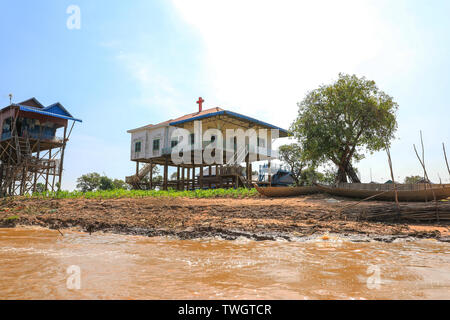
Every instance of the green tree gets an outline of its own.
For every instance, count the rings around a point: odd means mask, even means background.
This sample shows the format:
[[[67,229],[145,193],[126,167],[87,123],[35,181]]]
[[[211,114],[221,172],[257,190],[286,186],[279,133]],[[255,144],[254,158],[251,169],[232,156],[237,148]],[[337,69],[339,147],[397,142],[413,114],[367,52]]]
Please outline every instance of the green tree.
[[[40,182],[36,184],[36,192],[41,193],[43,193],[45,190],[45,184]]]
[[[424,181],[424,178],[420,176],[416,175],[417,176],[411,176],[405,177],[404,182],[406,184],[414,184]]]
[[[161,175],[157,175],[152,177],[152,182],[153,188],[155,188],[157,184],[158,185],[162,184],[163,178]],[[142,187],[147,189],[149,186],[149,178],[150,177],[146,176],[141,180],[142,184],[143,182]],[[146,186],[148,187],[143,187]]]
[[[291,131],[300,143],[306,158],[319,164],[330,161],[336,165],[337,169],[336,182],[347,182],[347,176],[353,182],[360,182],[352,163],[364,158],[363,150],[374,152],[385,148],[393,138],[397,128],[396,113],[398,106],[389,95],[378,89],[374,81],[370,81],[363,77],[359,79],[356,75],[339,74],[338,80],[330,85],[323,85],[307,94],[303,101],[298,104],[299,109],[298,116],[291,126]]]
[[[158,184],[162,184],[163,178],[161,175],[157,175],[155,178],[155,175],[152,179],[152,181],[153,185]]]
[[[328,184],[330,185],[336,182],[337,178],[337,170],[334,168],[328,168],[326,169],[325,169],[324,173],[320,173],[318,177],[317,181],[323,184]]]
[[[100,186],[101,175],[95,172],[94,173],[90,173],[83,175],[77,179],[77,189],[81,190],[82,192],[93,191],[99,188]]]
[[[295,184],[299,186],[304,185],[307,179],[307,176],[304,170],[307,167],[312,165],[311,161],[310,161],[303,156],[303,150],[299,144],[293,143],[295,144],[284,145],[280,146],[279,150],[280,160],[284,162],[288,166],[292,176],[295,181]],[[308,172],[311,174],[311,171]]]
[[[110,190],[114,189],[114,187],[113,180],[110,178],[104,175],[100,177],[100,179],[98,189],[101,190]]]
[[[129,189],[129,185],[122,180],[118,179],[111,179],[105,175],[101,175],[95,172],[94,173],[90,173],[83,175],[77,179],[77,188],[83,192],[99,190],[127,189]]]
[[[122,189],[127,190],[129,189],[129,185],[127,183],[120,179],[114,179],[113,182],[113,188],[116,189]]]

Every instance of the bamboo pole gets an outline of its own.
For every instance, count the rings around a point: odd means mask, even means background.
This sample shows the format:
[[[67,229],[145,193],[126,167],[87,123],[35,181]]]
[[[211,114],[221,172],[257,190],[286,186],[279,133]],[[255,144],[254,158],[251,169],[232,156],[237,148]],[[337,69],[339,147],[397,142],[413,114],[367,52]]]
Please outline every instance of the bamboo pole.
[[[425,169],[425,165],[424,152],[424,148],[422,132],[420,129],[420,136],[422,151],[422,161],[424,169],[424,179],[426,178],[429,182]]]
[[[414,150],[418,159],[420,163],[423,168],[425,177],[424,177],[426,180],[426,184],[430,184],[431,182],[428,177],[428,176],[424,162],[423,162],[419,156],[419,155],[416,148],[415,144],[413,144]],[[432,189],[431,185],[430,186]],[[434,192],[433,193],[434,195]]]
[[[449,175],[450,175],[450,168],[448,162],[446,153],[445,144],[443,143],[442,142],[444,155],[445,160]]]
[[[394,188],[395,196],[395,200],[397,207],[399,216],[401,215],[399,202],[397,188],[394,175],[393,170],[392,162],[389,148],[386,143],[386,150],[388,158],[388,162],[390,169],[391,176]]]
[[[413,144],[414,150],[419,161],[423,168],[425,177],[426,179],[426,183],[430,184],[430,187],[432,191],[433,197],[433,199],[436,204],[436,215],[438,223],[440,222],[438,206],[438,203],[436,199],[436,195],[435,194],[427,173],[424,161],[424,156],[421,160],[417,151],[415,144]],[[424,149],[423,145],[422,134],[421,135],[422,153],[423,155],[424,153]]]
[[[355,215],[355,211],[353,209],[351,212],[347,211],[344,213],[347,218],[352,218],[357,217],[366,220],[386,221],[395,219],[398,217],[396,213],[396,207],[388,204],[382,204],[378,205],[371,205],[363,208],[358,216]],[[436,221],[435,207],[434,204],[426,203],[405,203],[402,207],[402,220],[412,220],[417,222],[424,221]],[[440,215],[440,219],[446,221],[450,221],[450,203],[442,203]],[[348,209],[347,207],[342,209]]]
[[[389,192],[391,192],[391,190],[388,190],[384,191],[375,195],[370,196],[359,201],[355,203],[353,203],[344,207],[339,210],[338,210],[337,214],[341,214],[344,210],[354,206],[356,206],[361,203],[375,198],[381,195],[385,194]]]

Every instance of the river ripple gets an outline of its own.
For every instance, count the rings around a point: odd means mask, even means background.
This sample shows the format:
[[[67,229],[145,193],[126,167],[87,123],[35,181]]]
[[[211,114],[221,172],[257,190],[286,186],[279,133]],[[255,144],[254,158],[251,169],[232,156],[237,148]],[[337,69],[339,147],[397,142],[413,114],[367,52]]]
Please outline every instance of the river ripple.
[[[230,241],[217,239],[199,240],[181,240],[165,238],[154,238],[96,233],[92,235],[65,230],[63,238],[57,231],[34,228],[16,228],[12,229],[0,229],[0,299],[7,299],[450,299],[450,244],[433,241],[422,241],[387,243],[354,243],[335,237],[304,242],[265,241],[257,242],[244,239]],[[80,272],[80,289],[69,289],[67,285],[68,276],[67,268],[78,265]]]

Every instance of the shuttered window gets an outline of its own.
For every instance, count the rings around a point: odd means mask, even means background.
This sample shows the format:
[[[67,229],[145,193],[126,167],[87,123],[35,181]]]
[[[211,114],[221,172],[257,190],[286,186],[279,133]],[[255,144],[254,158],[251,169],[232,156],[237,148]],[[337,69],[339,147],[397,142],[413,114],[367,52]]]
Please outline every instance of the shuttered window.
[[[141,142],[139,141],[137,142],[135,142],[135,152],[141,152]]]
[[[160,145],[160,139],[157,139],[153,140],[153,151],[159,151]]]

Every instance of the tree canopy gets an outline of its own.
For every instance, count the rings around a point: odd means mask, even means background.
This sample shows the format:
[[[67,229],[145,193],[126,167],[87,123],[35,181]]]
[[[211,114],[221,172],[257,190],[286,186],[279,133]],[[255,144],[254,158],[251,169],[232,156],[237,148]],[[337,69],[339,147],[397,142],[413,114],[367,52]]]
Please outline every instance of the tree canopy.
[[[82,175],[81,177],[77,178],[77,189],[79,189],[83,192],[92,191],[96,190],[99,187],[101,175],[95,172],[94,173],[90,173]]]
[[[415,176],[409,176],[405,177],[404,182],[405,184],[409,184],[426,183],[431,183],[422,176],[417,175]]]
[[[289,168],[291,175],[295,181],[295,185],[300,186],[311,185],[315,182],[328,183],[330,175],[329,173],[325,174],[318,172],[316,166],[314,162],[306,158],[301,146],[296,143],[280,146],[279,150],[280,160],[284,162]]]
[[[127,189],[129,187],[123,180],[117,179],[112,179],[104,175],[102,176],[98,173],[94,172],[83,175],[77,179],[77,188],[83,192],[99,190]]]
[[[307,167],[311,165],[311,162],[306,159],[303,155],[302,147],[298,144],[294,143],[295,144],[284,145],[280,146],[279,150],[280,160],[284,162],[289,168],[291,175],[295,181],[296,185],[300,186],[305,184],[305,179],[302,179],[304,175],[304,171],[305,171]]]
[[[304,155],[307,159],[321,163],[330,161],[337,166],[336,182],[348,182],[347,176],[353,182],[360,182],[352,163],[364,158],[364,150],[371,152],[379,151],[389,145],[397,128],[396,113],[398,106],[389,95],[378,89],[375,82],[367,79],[341,73],[334,83],[327,85],[323,85],[307,94],[305,98],[298,105],[299,109],[297,118],[291,126],[291,131],[302,146]]]

